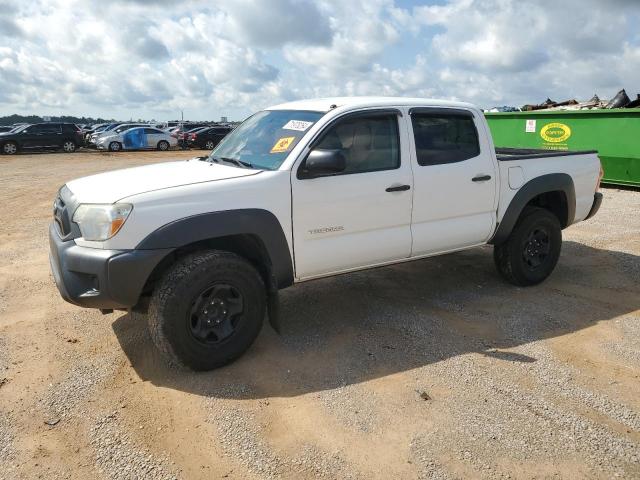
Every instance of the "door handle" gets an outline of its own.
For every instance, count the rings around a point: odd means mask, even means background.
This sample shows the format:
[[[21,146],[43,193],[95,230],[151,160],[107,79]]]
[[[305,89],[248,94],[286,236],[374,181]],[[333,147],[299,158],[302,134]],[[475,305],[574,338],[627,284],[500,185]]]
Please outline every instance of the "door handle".
[[[406,191],[410,189],[411,188],[410,185],[400,185],[398,186],[394,186],[386,188],[385,192],[395,192]]]
[[[483,175],[481,176],[477,176],[473,178],[472,179],[473,182],[480,182],[487,181],[491,179],[491,176],[489,175]]]

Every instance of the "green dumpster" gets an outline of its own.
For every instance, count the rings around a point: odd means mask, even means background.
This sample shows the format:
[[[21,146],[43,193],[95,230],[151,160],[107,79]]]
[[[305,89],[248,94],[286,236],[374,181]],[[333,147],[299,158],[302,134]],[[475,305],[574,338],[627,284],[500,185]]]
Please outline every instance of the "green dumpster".
[[[494,113],[485,113],[496,147],[532,148],[554,150],[597,150],[604,170],[604,183],[640,186],[640,108],[631,109],[556,111],[545,111]]]

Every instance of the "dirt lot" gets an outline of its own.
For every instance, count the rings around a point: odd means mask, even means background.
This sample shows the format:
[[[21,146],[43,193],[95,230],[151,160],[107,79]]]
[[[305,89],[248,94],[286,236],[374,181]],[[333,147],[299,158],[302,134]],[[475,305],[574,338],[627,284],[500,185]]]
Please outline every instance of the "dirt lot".
[[[168,368],[154,351],[144,324],[121,312],[105,316],[61,301],[49,272],[47,230],[55,191],[65,180],[110,169],[192,156],[193,152],[113,154],[91,152],[0,157],[0,198],[4,213],[0,233],[0,478],[284,478],[289,479],[322,478],[640,478],[640,192],[606,189],[603,210],[593,220],[567,229],[560,264],[551,279],[537,288],[521,289],[505,284],[494,271],[490,247],[306,284],[283,291],[282,336],[265,327],[251,351],[230,367],[204,374]]]

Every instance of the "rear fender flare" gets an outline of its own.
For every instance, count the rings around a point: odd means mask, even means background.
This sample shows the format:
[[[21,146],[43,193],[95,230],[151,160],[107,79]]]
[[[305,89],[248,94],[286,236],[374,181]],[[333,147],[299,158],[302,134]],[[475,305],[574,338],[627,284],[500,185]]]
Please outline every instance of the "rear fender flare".
[[[566,225],[562,225],[563,229],[573,223],[575,216],[576,203],[574,182],[570,175],[563,173],[553,173],[534,178],[528,182],[519,190],[511,201],[502,219],[499,224],[495,234],[489,243],[495,245],[504,242],[509,236],[526,205],[533,199],[541,194],[556,191],[561,191],[565,193],[567,204],[567,220]]]

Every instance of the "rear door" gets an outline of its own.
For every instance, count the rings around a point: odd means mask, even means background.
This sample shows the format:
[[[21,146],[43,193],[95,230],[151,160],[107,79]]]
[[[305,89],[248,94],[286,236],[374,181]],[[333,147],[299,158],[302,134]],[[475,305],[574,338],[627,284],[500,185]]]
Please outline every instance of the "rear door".
[[[199,135],[202,135],[202,144],[206,146],[210,141],[214,148],[224,137],[228,131],[223,129],[214,127],[204,131]]]
[[[230,131],[230,130],[223,128],[214,128],[211,133],[212,138],[214,142],[216,144],[220,142]]]
[[[468,247],[486,242],[493,231],[495,224],[497,174],[494,157],[480,119],[476,118],[471,110],[447,108],[415,108],[410,110],[410,138],[414,145],[412,158],[415,184],[411,227],[413,236],[412,257]]]
[[[345,156],[347,168],[341,173],[313,179],[297,178],[302,164],[297,164],[292,173],[292,206],[296,278],[306,279],[383,263],[409,257],[411,249],[411,219],[412,177],[407,137],[399,134],[399,121],[403,120],[399,111],[370,111],[344,116],[325,129],[314,149],[327,150],[338,150]]]
[[[146,136],[146,144],[147,148],[156,149],[159,142],[165,138],[162,132],[156,129],[152,128],[144,128],[144,132]]]
[[[37,148],[56,147],[62,145],[62,130],[60,124],[39,124],[28,127],[24,132],[21,141],[24,148]]]

